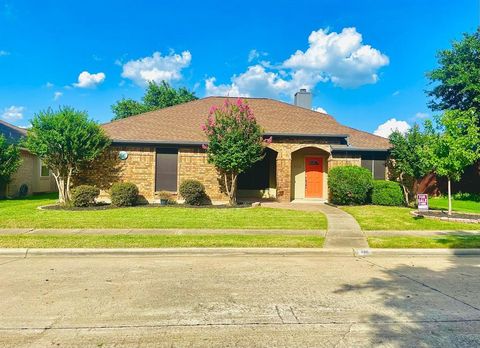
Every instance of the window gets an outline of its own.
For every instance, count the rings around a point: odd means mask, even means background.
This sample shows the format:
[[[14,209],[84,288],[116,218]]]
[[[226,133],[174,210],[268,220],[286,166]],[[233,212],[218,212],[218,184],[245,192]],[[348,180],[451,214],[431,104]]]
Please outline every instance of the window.
[[[177,166],[178,158],[178,149],[174,148],[158,148],[156,152],[156,163],[155,186],[155,191],[170,191],[174,192],[177,191],[177,182],[178,170]]]
[[[43,177],[49,177],[50,172],[48,166],[46,166],[41,160],[40,162],[40,176]]]
[[[372,177],[375,179],[385,180],[386,174],[386,163],[385,159],[379,158],[374,156],[370,156],[366,155],[368,156],[362,156],[361,165],[363,167],[367,169],[372,172]]]

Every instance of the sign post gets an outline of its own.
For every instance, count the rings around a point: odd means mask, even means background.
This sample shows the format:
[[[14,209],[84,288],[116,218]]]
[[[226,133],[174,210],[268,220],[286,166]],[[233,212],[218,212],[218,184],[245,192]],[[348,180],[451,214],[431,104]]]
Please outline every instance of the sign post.
[[[428,195],[426,194],[417,194],[417,203],[418,211],[427,211],[429,210],[428,203]]]

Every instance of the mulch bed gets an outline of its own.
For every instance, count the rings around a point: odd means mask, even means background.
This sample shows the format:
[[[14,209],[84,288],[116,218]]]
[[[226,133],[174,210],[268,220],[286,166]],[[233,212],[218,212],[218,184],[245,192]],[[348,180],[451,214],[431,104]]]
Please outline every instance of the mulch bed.
[[[440,220],[449,221],[461,222],[472,223],[480,223],[480,214],[472,214],[468,213],[452,212],[452,215],[448,215],[448,212],[443,210],[431,210],[427,211],[415,211],[411,213],[418,217],[422,217]]]

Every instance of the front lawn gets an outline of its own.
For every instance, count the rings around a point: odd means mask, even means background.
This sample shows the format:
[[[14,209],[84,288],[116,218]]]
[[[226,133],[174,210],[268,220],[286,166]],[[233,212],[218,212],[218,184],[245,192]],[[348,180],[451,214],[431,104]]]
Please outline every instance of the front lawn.
[[[480,248],[480,236],[477,235],[471,236],[447,235],[445,236],[413,237],[409,236],[403,237],[368,237],[369,246],[373,248]]]
[[[394,207],[367,205],[365,206],[346,206],[341,208],[354,217],[360,225],[363,230],[480,230],[480,224],[475,224],[463,223],[443,221],[412,216],[410,213],[413,209],[402,207]]]
[[[325,238],[317,236],[285,235],[0,235],[0,248],[149,248],[198,247],[270,247],[321,248]]]
[[[470,213],[476,213],[480,214],[480,201],[466,200],[452,200],[452,208],[454,211]],[[437,209],[448,210],[448,197],[433,197],[429,199],[429,206],[433,209]]]
[[[152,207],[138,206],[138,207],[88,211],[40,210],[36,207],[55,203],[56,195],[49,194],[36,196],[24,199],[0,201],[0,228],[140,228],[177,229],[188,228],[203,229],[273,229],[322,230],[326,229],[327,223],[325,216],[319,212],[307,212],[259,207],[255,208],[222,208]]]

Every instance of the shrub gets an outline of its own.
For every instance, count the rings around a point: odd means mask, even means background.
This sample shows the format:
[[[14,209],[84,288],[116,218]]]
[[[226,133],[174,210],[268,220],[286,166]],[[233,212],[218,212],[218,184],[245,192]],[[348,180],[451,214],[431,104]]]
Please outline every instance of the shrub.
[[[71,202],[74,207],[86,207],[95,204],[95,200],[98,196],[100,194],[100,190],[96,187],[88,185],[79,185],[72,190],[71,198]]]
[[[111,192],[111,201],[112,205],[120,207],[127,206],[133,206],[137,202],[139,190],[135,184],[127,182],[121,183],[116,183],[112,185]]]
[[[405,204],[404,196],[401,187],[399,183],[391,181],[379,180],[375,180],[373,183],[372,195],[371,196],[372,203],[376,205],[393,206],[401,206]]]
[[[335,204],[343,205],[364,204],[368,202],[371,189],[372,189],[373,181],[371,172],[367,169],[356,166],[343,166],[341,167],[336,167],[330,170],[328,174],[328,184],[331,196],[331,202]]]
[[[184,199],[186,204],[193,205],[201,205],[204,201],[206,196],[205,189],[203,184],[196,180],[186,180],[181,183],[179,189],[179,193]]]

